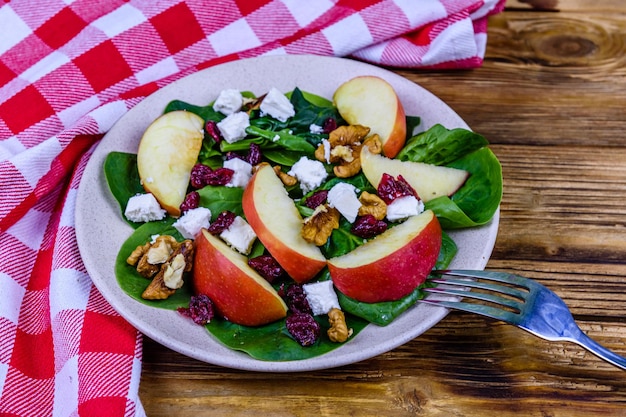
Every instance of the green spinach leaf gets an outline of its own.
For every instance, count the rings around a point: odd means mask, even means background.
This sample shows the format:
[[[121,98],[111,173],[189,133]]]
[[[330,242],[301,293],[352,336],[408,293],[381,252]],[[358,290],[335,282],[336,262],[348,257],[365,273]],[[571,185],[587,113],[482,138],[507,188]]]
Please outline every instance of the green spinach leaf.
[[[137,158],[135,154],[120,152],[112,152],[107,155],[104,164],[104,172],[106,181],[113,196],[119,204],[122,218],[134,228],[140,227],[141,223],[137,223],[130,221],[125,217],[124,213],[129,199],[135,195],[145,193],[140,181],[137,165]]]
[[[472,152],[488,145],[487,140],[482,136],[469,130],[460,128],[452,129],[447,129],[438,123],[426,131],[410,138],[397,156],[397,159],[404,161],[422,162],[437,165],[446,165]]]
[[[478,226],[489,222],[497,210],[502,198],[502,173],[501,166],[497,158],[489,148],[484,147],[452,162],[448,166],[466,170],[471,173],[468,180],[451,198],[444,196],[425,202],[425,208],[434,210],[439,220],[443,229],[454,229]]]
[[[208,185],[196,191],[200,196],[200,206],[209,208],[211,211],[213,221],[222,211],[230,211],[243,217],[243,212],[241,200],[243,193],[243,188],[239,187],[215,186]]]
[[[287,361],[308,359],[332,351],[343,344],[331,342],[326,335],[329,325],[328,320],[324,317],[317,316],[316,320],[320,325],[320,339],[314,345],[304,348],[295,341],[285,328],[285,319],[258,327],[248,327],[239,325],[219,319],[213,321],[207,325],[209,332],[229,348],[245,352],[255,359],[269,361]],[[346,319],[348,327],[354,329],[351,337],[355,337],[369,322],[349,315]]]
[[[206,121],[210,120],[215,121],[220,121],[226,117],[223,113],[218,112],[213,109],[212,105],[200,106],[195,105],[179,100],[174,100],[169,102],[165,108],[164,113],[181,110],[188,111],[196,114]]]

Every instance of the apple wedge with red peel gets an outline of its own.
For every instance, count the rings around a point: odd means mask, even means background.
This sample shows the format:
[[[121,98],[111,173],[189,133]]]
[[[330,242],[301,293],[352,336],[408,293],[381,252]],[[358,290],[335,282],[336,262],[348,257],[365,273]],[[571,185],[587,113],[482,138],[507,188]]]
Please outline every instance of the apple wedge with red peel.
[[[220,315],[231,322],[247,326],[260,326],[280,319],[286,316],[287,310],[286,304],[271,285],[261,276],[248,265],[246,257],[233,250],[219,238],[210,234],[205,228],[195,239],[195,249],[193,275],[193,288],[196,294],[205,294],[211,299]]]
[[[392,86],[382,78],[374,76],[359,76],[349,80],[338,87],[333,96],[333,100],[338,111],[345,121],[352,125],[362,125],[370,128],[370,134],[378,134],[383,145],[383,154],[391,158],[395,157],[405,144],[407,130],[405,112],[401,102]]]
[[[442,236],[440,224],[432,211],[428,210],[419,215],[411,217],[404,222],[390,229],[347,254],[328,260],[328,268],[335,287],[345,295],[358,301],[372,303],[397,300],[407,295],[424,282],[426,278],[435,265],[441,248]]]
[[[283,184],[270,165],[261,165],[251,179],[243,192],[242,203],[243,210],[247,220],[259,239],[270,253],[282,267],[296,282],[301,283],[309,281],[326,266],[326,260],[320,249],[315,245],[304,240],[301,234],[303,220],[293,201],[288,195]]]
[[[141,139],[137,154],[137,167],[142,184],[146,192],[152,193],[162,207],[171,215],[175,217],[180,216],[180,205],[184,200],[189,182],[191,171],[197,160],[204,136],[204,122],[202,118],[193,113],[185,111],[173,111],[162,115],[149,125]]]
[[[425,202],[441,196],[451,196],[463,185],[469,176],[469,172],[454,168],[423,163],[391,159],[379,154],[373,154],[365,145],[361,151],[360,155],[362,171],[370,183],[377,188],[384,173],[388,174],[396,178],[400,175],[414,188],[420,198]]]

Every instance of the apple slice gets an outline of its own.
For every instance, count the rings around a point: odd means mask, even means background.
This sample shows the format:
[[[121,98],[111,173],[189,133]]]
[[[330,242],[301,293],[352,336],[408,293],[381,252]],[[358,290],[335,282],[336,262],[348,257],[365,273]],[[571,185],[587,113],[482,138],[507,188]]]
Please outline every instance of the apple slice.
[[[363,146],[360,155],[362,171],[370,183],[377,188],[383,174],[386,173],[396,178],[400,175],[414,188],[420,198],[425,202],[441,196],[451,196],[463,185],[469,176],[469,172],[454,168],[409,161],[401,161],[370,152],[368,148]]]
[[[194,259],[193,278],[193,289],[198,294],[205,294],[212,300],[219,313],[228,320],[234,323],[247,326],[258,326],[278,320],[286,316],[287,310],[286,304],[270,284],[247,264],[247,258],[232,249],[219,238],[210,234],[205,228],[194,241],[196,246]]]
[[[162,115],[149,125],[144,133],[140,142],[137,155],[137,165],[140,178],[145,191],[152,193],[162,207],[171,215],[175,217],[180,216],[180,205],[184,200],[190,177],[191,171],[197,160],[204,136],[203,126],[204,122],[202,118],[193,113],[185,111],[174,111]]]
[[[336,288],[346,295],[359,301],[371,303],[397,300],[409,294],[418,286],[423,283],[437,261],[442,241],[441,227],[433,211],[427,210],[419,215],[411,217],[404,222],[388,230],[349,253],[328,260],[329,272]]]
[[[359,124],[370,128],[370,134],[378,134],[383,144],[383,154],[391,158],[395,157],[405,144],[407,131],[405,112],[401,103],[393,87],[386,81],[379,77],[373,76],[358,76],[342,84],[334,93],[333,100],[341,116],[350,124]]]
[[[288,195],[283,184],[270,165],[261,165],[248,184],[244,191],[242,199],[242,207],[247,220],[265,247],[276,260],[296,282],[301,283],[308,281],[324,268],[326,264],[326,260],[320,249],[312,243],[308,243],[301,235],[303,220],[293,201]]]

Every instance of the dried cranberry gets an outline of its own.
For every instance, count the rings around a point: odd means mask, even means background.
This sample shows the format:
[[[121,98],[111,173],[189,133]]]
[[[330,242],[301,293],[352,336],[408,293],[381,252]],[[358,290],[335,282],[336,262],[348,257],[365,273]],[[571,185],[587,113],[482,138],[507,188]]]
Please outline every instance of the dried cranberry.
[[[236,158],[243,159],[244,159],[243,157],[235,152],[232,151],[228,151],[225,155],[225,159],[227,160],[231,160]]]
[[[261,149],[259,145],[251,142],[247,155],[244,156],[232,151],[227,152],[225,156],[226,160],[230,160],[236,158],[246,161],[252,165],[256,165],[260,163],[262,159]]]
[[[207,295],[199,294],[190,298],[189,308],[180,307],[176,310],[181,314],[192,319],[197,324],[203,325],[211,321],[215,315],[213,303]]]
[[[222,140],[222,135],[217,126],[217,122],[210,120],[206,122],[205,126],[205,130],[208,135],[217,143],[220,143]]]
[[[297,313],[304,313],[311,314],[312,311],[305,294],[302,285],[297,284],[293,284],[284,289],[283,287],[283,297],[290,311]]]
[[[285,271],[271,255],[261,255],[256,257],[248,259],[248,265],[256,271],[269,282],[271,283],[280,278],[285,276]]]
[[[351,231],[354,235],[361,237],[366,239],[371,238],[383,232],[387,229],[387,223],[382,220],[377,220],[372,214],[367,214],[356,219],[352,226]]]
[[[188,193],[185,198],[183,202],[180,206],[180,209],[183,213],[189,210],[194,209],[199,207],[200,197],[199,193],[197,191],[193,191],[189,193]]]
[[[324,122],[322,127],[323,129],[323,133],[329,133],[336,129],[337,127],[337,122],[334,118],[328,117]]]
[[[231,180],[235,172],[231,169],[222,167],[212,171],[207,175],[206,180],[206,184],[209,185],[215,186],[228,184]]]
[[[202,188],[207,184],[206,180],[207,176],[211,173],[212,169],[208,166],[198,163],[192,169],[190,179],[191,186],[196,189]]]
[[[218,216],[215,221],[211,223],[208,229],[209,232],[214,235],[218,235],[230,227],[236,217],[235,213],[228,211],[222,211]]]
[[[320,334],[320,324],[315,320],[311,314],[301,313],[295,313],[290,315],[286,319],[286,327],[289,332],[301,346],[305,347],[313,345],[319,338]]]
[[[328,190],[319,190],[307,198],[304,203],[308,208],[314,209],[323,204],[326,202],[328,194]]]
[[[397,178],[393,178],[390,174],[384,173],[378,186],[377,191],[378,195],[385,203],[389,204],[397,198],[405,196],[414,196],[419,198],[416,192],[410,184],[399,174]]]
[[[246,158],[247,162],[254,166],[255,165],[259,165],[257,164],[261,163],[262,158],[261,149],[259,145],[255,143],[251,143],[250,146],[248,153]]]

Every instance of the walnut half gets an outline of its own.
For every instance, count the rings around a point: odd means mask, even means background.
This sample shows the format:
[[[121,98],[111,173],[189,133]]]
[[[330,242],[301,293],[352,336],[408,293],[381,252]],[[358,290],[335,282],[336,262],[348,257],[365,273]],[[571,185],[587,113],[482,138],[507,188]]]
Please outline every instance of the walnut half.
[[[151,282],[142,294],[142,298],[154,300],[166,299],[183,285],[183,273],[191,271],[193,264],[193,260],[194,248],[191,240],[185,240],[178,245],[165,262],[160,265],[160,270],[154,277]]]
[[[369,214],[374,216],[377,220],[381,220],[385,218],[387,211],[387,205],[378,195],[363,191],[359,197],[359,200],[361,203],[358,213],[359,216],[364,216]]]
[[[355,175],[361,170],[360,157],[360,151],[363,141],[370,132],[370,128],[360,125],[350,125],[346,126],[341,126],[331,132],[327,141],[322,142],[316,150],[315,155],[316,159],[323,162],[336,164],[333,169],[335,175],[340,178],[347,178]]]
[[[320,246],[324,245],[332,233],[333,230],[339,227],[340,212],[335,208],[331,207],[327,204],[324,204],[317,207],[312,215],[304,220],[303,228],[301,233],[304,239],[308,242]]]
[[[329,339],[333,342],[344,343],[352,334],[354,329],[348,329],[344,313],[340,309],[336,308],[332,308],[328,313],[330,327],[327,333]]]

